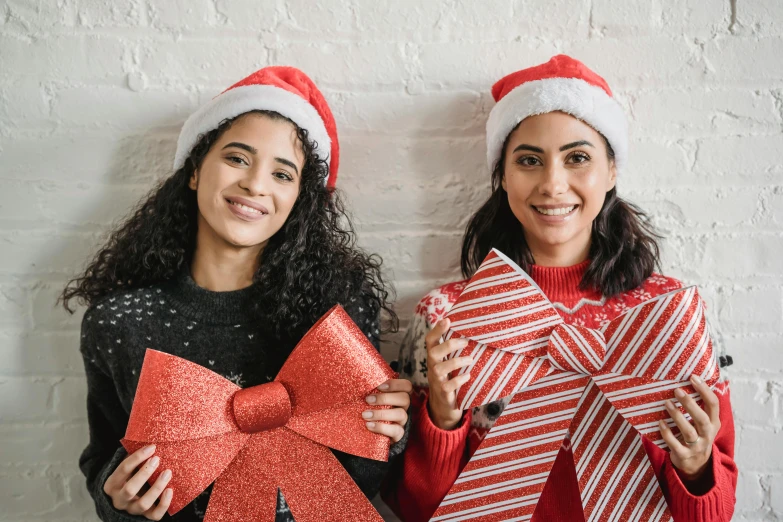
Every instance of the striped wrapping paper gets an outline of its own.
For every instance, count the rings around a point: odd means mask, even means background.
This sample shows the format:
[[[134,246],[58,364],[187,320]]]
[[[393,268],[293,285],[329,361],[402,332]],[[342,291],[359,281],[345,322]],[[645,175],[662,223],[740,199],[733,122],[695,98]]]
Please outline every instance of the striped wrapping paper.
[[[720,379],[701,301],[695,287],[681,289],[640,304],[615,319],[600,331],[566,324],[528,274],[496,249],[490,252],[448,314],[452,325],[447,337],[468,338],[469,345],[449,356],[472,355],[475,364],[459,372],[471,372],[471,380],[459,388],[457,402],[463,410],[511,396],[509,403],[450,490],[431,520],[436,521],[521,521],[530,520],[560,448],[565,444],[571,446],[586,521],[664,521],[672,519],[639,434],[665,448],[656,421],[665,419],[677,435],[678,431],[663,405],[677,387],[701,401],[687,379],[696,373],[711,387]]]

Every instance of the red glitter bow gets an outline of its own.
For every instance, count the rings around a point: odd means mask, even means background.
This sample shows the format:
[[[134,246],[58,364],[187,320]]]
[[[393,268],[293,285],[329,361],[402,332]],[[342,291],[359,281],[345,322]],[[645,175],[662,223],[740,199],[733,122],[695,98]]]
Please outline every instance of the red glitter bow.
[[[431,520],[436,521],[479,520],[483,521],[530,520],[560,448],[570,443],[586,521],[660,521],[672,519],[662,493],[648,460],[639,433],[664,448],[657,421],[662,418],[678,433],[663,404],[678,387],[699,401],[700,397],[686,379],[694,373],[712,387],[719,377],[701,301],[694,286],[651,299],[625,312],[599,331],[565,324],[550,301],[524,271],[500,252],[493,249],[471,279],[448,315],[451,321],[450,338],[468,338],[469,346],[449,356],[471,355],[476,362],[459,373],[470,372],[472,378],[458,390],[457,400],[462,410],[510,396],[510,401],[454,484]]]
[[[293,351],[273,382],[242,389],[214,372],[179,357],[147,349],[123,445],[129,453],[153,443],[162,462],[149,480],[151,485],[162,470],[171,469],[174,495],[168,511],[172,516],[215,481],[204,521],[274,521],[278,487],[282,492],[297,522],[332,520],[383,521],[371,504],[328,448],[384,462],[388,457],[390,439],[367,430],[361,414],[366,408],[365,396],[395,374],[341,307],[336,305],[310,329]]]

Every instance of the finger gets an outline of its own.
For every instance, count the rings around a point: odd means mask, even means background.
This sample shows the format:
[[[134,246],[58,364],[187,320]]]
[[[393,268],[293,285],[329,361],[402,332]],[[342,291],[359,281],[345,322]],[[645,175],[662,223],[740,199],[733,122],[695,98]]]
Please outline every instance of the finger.
[[[699,435],[706,437],[711,436],[712,430],[709,416],[707,414],[690,395],[686,394],[683,390],[678,388],[674,391],[675,396],[686,410],[691,416],[696,429]]]
[[[674,434],[664,420],[659,420],[659,429],[662,437],[671,451],[677,455],[680,456],[687,452],[686,448]]]
[[[404,428],[398,424],[386,424],[388,423],[370,421],[365,424],[370,431],[389,437],[394,442],[398,442],[404,434]]]
[[[167,488],[160,497],[160,502],[155,506],[147,512],[145,513],[145,517],[151,520],[161,520],[166,513],[170,505],[171,501],[173,497],[173,491],[171,488]]]
[[[665,400],[665,406],[667,410],[682,434],[684,442],[691,442],[696,441],[699,436],[698,432],[696,430],[684,416],[682,412],[673,404],[671,400]]]
[[[412,393],[412,384],[410,380],[406,379],[391,379],[378,386],[378,389],[383,392],[399,392]]]
[[[410,404],[410,395],[403,392],[395,392],[393,393],[383,393],[371,395],[366,398],[366,402],[375,406],[393,406],[407,409]]]
[[[705,406],[705,410],[712,424],[719,427],[720,425],[720,417],[719,419],[720,408],[719,399],[712,389],[697,375],[691,375],[691,382],[696,390],[700,393]]]
[[[158,466],[160,462],[159,456],[153,456],[141,467],[137,473],[126,482],[122,489],[123,496],[127,500],[131,500],[136,496]]]
[[[148,445],[127,456],[110,476],[107,480],[107,487],[110,483],[118,489],[127,482],[130,477],[135,474],[136,470],[155,452],[155,445]]]
[[[425,344],[428,351],[432,348],[441,343],[441,339],[446,333],[450,325],[450,319],[442,319],[436,323],[432,330],[429,331],[425,337]]]
[[[460,349],[464,349],[469,344],[467,339],[461,338],[455,338],[447,341],[432,348],[429,352],[429,360],[432,366],[442,361],[450,354]]]
[[[403,426],[406,424],[408,417],[407,412],[401,408],[390,408],[392,409],[374,410],[367,410],[362,413],[362,417],[366,420],[379,421],[384,421],[398,424]]]
[[[459,388],[470,380],[470,372],[461,374],[454,377],[443,384],[443,392],[448,393],[456,392]]]
[[[473,363],[472,357],[464,356],[458,357],[440,362],[433,366],[431,370],[440,381],[445,381],[449,379],[449,375],[454,371],[469,366]]]
[[[172,474],[171,470],[168,469],[161,473],[148,491],[135,502],[142,514],[154,507],[155,503],[161,495],[171,479]]]

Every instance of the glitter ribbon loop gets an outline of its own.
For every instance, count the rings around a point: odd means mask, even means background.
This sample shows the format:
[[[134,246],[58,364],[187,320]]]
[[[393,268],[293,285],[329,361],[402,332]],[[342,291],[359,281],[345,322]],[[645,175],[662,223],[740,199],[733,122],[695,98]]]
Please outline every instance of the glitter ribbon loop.
[[[329,448],[371,459],[387,460],[390,443],[389,438],[368,431],[360,414],[366,407],[364,397],[395,374],[343,309],[336,305],[309,330],[292,352],[273,382],[242,389],[218,374],[182,358],[151,349],[146,352],[126,433],[121,443],[129,453],[153,443],[161,463],[148,481],[151,485],[165,468],[173,471],[169,486],[175,491],[168,513],[174,515],[214,482],[205,522],[256,520],[275,521],[278,488],[282,492],[297,522],[346,519],[382,522],[381,518]]]
[[[233,413],[240,431],[244,433],[256,433],[280,427],[285,426],[290,418],[292,409],[289,395],[284,385],[278,382],[272,382],[240,390],[235,393],[232,401]]]
[[[642,303],[609,322],[601,331],[566,324],[529,275],[499,251],[493,249],[470,280],[448,315],[452,324],[446,338],[466,337],[468,345],[449,356],[472,356],[474,363],[458,373],[470,372],[471,378],[458,390],[457,401],[464,410],[508,396],[510,400],[435,513],[432,521],[483,520],[530,520],[561,447],[571,448],[586,521],[634,520],[655,522],[671,520],[666,502],[648,460],[640,435],[665,448],[656,423],[663,419],[677,432],[663,404],[678,387],[698,401],[700,397],[688,381],[689,375],[698,374],[710,387],[717,383],[719,375],[701,301],[694,287],[677,290]]]

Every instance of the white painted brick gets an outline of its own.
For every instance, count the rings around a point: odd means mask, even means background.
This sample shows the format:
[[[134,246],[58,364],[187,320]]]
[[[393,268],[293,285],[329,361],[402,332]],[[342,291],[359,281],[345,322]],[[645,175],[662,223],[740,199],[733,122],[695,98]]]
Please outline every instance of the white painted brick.
[[[13,127],[36,128],[47,124],[49,120],[49,113],[48,92],[51,87],[34,77],[16,77],[6,83],[0,84],[0,120]]]
[[[31,290],[33,328],[37,331],[64,330],[79,330],[83,313],[83,308],[79,308],[79,313],[69,314],[57,301],[66,283],[62,282],[37,283]]]
[[[111,2],[107,2],[103,0],[79,0],[78,9],[78,20],[79,24],[90,28],[99,27],[136,27],[142,24],[145,17],[145,6],[143,0],[122,0]]]
[[[3,413],[3,422],[42,420],[48,418],[52,418],[52,413],[54,385],[59,379],[51,378],[4,377],[0,377],[0,409]]]
[[[591,0],[514,0],[514,17],[512,22],[519,27],[521,37],[533,35],[559,39],[578,39],[587,38],[589,31],[590,10]]]
[[[76,14],[76,0],[58,0],[54,2],[32,2],[25,0],[6,0],[0,7],[0,19],[4,22],[7,16],[9,26],[16,26],[23,30],[34,32],[59,27],[70,27],[75,24]]]
[[[38,376],[61,375],[84,375],[84,369],[79,350],[80,335],[78,331],[41,333],[28,331],[21,335],[9,330],[7,333],[0,333],[0,375],[31,375]],[[83,307],[78,313],[79,317],[83,312]],[[18,323],[17,328],[24,325]]]
[[[767,205],[767,209],[770,214],[772,222],[777,225],[783,225],[783,187],[776,187],[774,193],[770,195]]]
[[[766,235],[758,236],[743,235],[734,237],[717,237],[707,242],[702,268],[713,275],[731,278],[737,281],[773,277],[780,277],[783,273],[783,267],[777,249],[783,247],[783,237]]]
[[[266,0],[261,2],[252,0],[216,0],[215,5],[221,21],[231,27],[257,33],[274,28],[280,21],[284,14],[284,3],[280,0]]]
[[[741,185],[779,182],[783,176],[783,166],[774,156],[769,154],[769,150],[780,150],[783,145],[783,136],[778,134],[769,136],[745,136],[703,139],[698,141],[698,149],[694,169],[701,177],[708,179],[715,185]]]
[[[0,223],[11,223],[23,220],[25,217],[39,219],[40,208],[38,204],[38,197],[35,185],[29,182],[21,181],[1,180],[0,185]]]
[[[300,37],[310,41],[314,32],[329,38],[339,37],[344,38],[356,34],[357,30],[355,6],[353,2],[318,2],[314,3],[307,0],[289,0],[284,3],[287,13],[287,18],[281,21],[281,25],[278,31],[281,37],[290,40]]]
[[[741,469],[738,476],[737,491],[737,503],[736,507],[737,511],[748,510],[756,510],[762,507],[765,497],[762,487],[759,475],[754,473],[746,473]]]
[[[654,7],[661,11],[656,14],[664,31],[680,34],[685,31],[690,34],[695,33],[701,35],[728,31],[731,21],[731,4],[722,0],[659,0]]]
[[[783,514],[783,475],[777,474],[770,477],[769,483],[770,485],[770,506],[778,515]]]
[[[732,401],[743,406],[734,410],[735,422],[756,427],[767,428],[781,428],[782,421],[780,407],[782,387],[780,382],[743,378],[732,378],[731,383],[731,389]]]
[[[59,274],[65,276],[71,276],[86,264],[85,253],[92,252],[97,245],[96,237],[90,234],[72,234],[39,232],[17,233],[0,232],[0,251],[4,252],[0,259],[0,275],[17,274],[23,274],[34,277],[51,274]]]
[[[85,377],[65,377],[54,385],[53,402],[54,415],[51,416],[58,421],[71,422],[77,421],[82,422],[86,422],[87,417],[86,404],[87,386]]]
[[[783,336],[778,334],[742,334],[735,336],[726,336],[722,343],[725,351],[733,357],[735,365],[733,370],[744,375],[772,374],[783,374],[783,360],[780,356],[780,351],[783,346]]]
[[[631,0],[620,3],[613,2],[609,0],[594,0],[592,4],[591,19],[592,25],[603,33],[614,34],[637,34],[648,31],[652,28],[655,3],[643,0]]]
[[[63,80],[76,80],[117,79],[125,74],[123,66],[127,51],[123,42],[115,38],[92,35],[79,35],[20,37],[6,33],[0,36],[0,60],[15,65],[3,73],[13,76],[30,76],[38,80],[50,79]]]
[[[696,182],[695,175],[689,172],[690,159],[687,149],[681,144],[667,140],[638,139],[631,142],[630,147],[630,154],[628,167],[618,174],[618,191],[621,195],[626,188],[636,191],[648,191],[651,187],[658,188],[681,185],[690,185]]]
[[[678,136],[729,134],[736,135],[739,131],[756,133],[775,130],[780,124],[780,118],[775,109],[775,99],[770,92],[761,92],[738,88],[732,89],[695,87],[687,88],[633,91],[629,93],[633,100],[634,136],[648,135],[673,137]]]
[[[103,126],[136,129],[181,124],[186,116],[196,108],[192,94],[157,90],[147,90],[140,92],[135,92],[123,87],[91,86],[93,87],[70,87],[57,90],[53,104],[53,116],[69,121],[73,125],[93,128]],[[137,107],[145,107],[146,111],[139,111]],[[89,106],[90,111],[84,110]]]
[[[143,185],[127,185],[115,186],[79,184],[64,186],[51,186],[41,189],[38,197],[42,215],[52,223],[68,225],[92,225],[99,226],[116,221],[130,214],[133,208],[148,191],[150,187]],[[79,201],[80,205],[74,206],[72,201]]]
[[[47,136],[45,144],[46,155],[42,153],[44,146],[40,137],[20,136],[5,140],[4,147],[0,152],[0,178],[24,182],[43,179],[66,183],[78,191],[86,183],[110,184],[115,183],[127,184],[148,183],[157,176],[171,174],[177,135],[173,132],[146,132],[140,135],[121,131],[117,132],[105,131],[97,133],[92,131]],[[60,191],[64,186],[46,182],[41,185],[39,196],[43,202],[54,197],[46,195],[49,190]],[[85,161],[85,151],[89,152],[90,161]],[[52,161],[52,157],[59,159],[56,163]]]
[[[781,291],[780,287],[766,286],[768,287],[753,287],[746,289],[737,289],[724,305],[719,310],[719,319],[728,332],[749,331],[761,333],[783,333],[783,319]]]
[[[265,47],[258,38],[248,37],[235,37],[222,39],[194,39],[190,38],[157,40],[144,44],[140,52],[140,68],[152,80],[169,82],[175,85],[190,87],[194,85],[218,85],[220,90],[210,93],[210,98],[232,84],[240,80],[252,72],[266,65],[270,65]]]
[[[731,85],[755,85],[778,81],[783,78],[783,60],[780,60],[780,50],[783,46],[783,38],[775,36],[771,37],[750,38],[744,37],[722,37],[711,40],[704,47],[704,55],[708,68],[708,78],[713,81],[721,81]]]
[[[34,474],[11,470],[0,470],[0,501],[3,507],[4,515],[18,518],[24,515],[34,520],[51,509],[64,499],[63,483],[55,477],[38,474]]]
[[[67,462],[72,464],[78,460],[78,456],[87,444],[88,438],[88,428],[86,423],[62,424],[64,423],[44,424],[29,424],[0,425],[0,462],[7,466],[23,466],[32,468],[39,467],[42,462]]]
[[[752,2],[737,2],[737,33],[745,35],[757,33],[766,34],[776,34],[780,35],[783,31],[780,22],[783,17],[783,4],[778,0],[755,0]],[[783,512],[783,508],[779,511]]]
[[[163,2],[154,1],[148,3],[148,15],[151,25],[157,28],[179,30],[204,28],[222,23],[222,18],[216,11],[213,4],[208,0],[172,0]]]
[[[30,298],[29,291],[23,287],[9,286],[0,286],[0,325],[8,327],[27,328],[31,327],[30,316]]]
[[[778,430],[767,429],[745,428],[741,432],[736,450],[737,460],[744,463],[746,472],[773,472],[779,470],[779,465],[783,460],[783,445],[779,443],[783,437],[783,433]]]
[[[406,62],[404,58],[405,43],[367,43],[341,42],[325,43],[321,42],[305,43],[296,43],[282,45],[276,52],[277,62],[296,66],[303,70],[317,83],[325,87],[349,87],[355,89],[363,86],[392,85],[401,86],[403,81],[411,75],[412,64]]]

